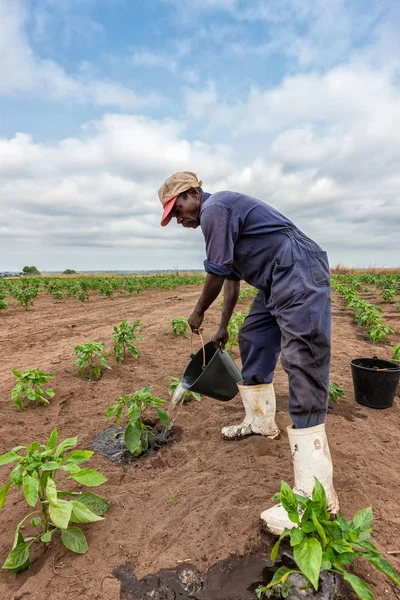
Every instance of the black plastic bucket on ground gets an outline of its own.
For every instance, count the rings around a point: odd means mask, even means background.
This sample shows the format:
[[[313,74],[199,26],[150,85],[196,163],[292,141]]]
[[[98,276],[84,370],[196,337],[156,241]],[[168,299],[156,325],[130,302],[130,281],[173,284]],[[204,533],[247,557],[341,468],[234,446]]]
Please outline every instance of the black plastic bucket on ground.
[[[185,370],[181,383],[183,388],[195,392],[223,401],[231,400],[238,392],[237,384],[242,378],[240,371],[228,352],[221,352],[211,341],[204,345],[205,359],[205,367],[203,368],[204,357],[202,348],[195,354]]]
[[[374,357],[372,358],[360,358],[351,360],[351,366],[355,396],[357,402],[368,407],[379,409],[388,408],[392,406],[400,376],[400,365],[393,362]]]

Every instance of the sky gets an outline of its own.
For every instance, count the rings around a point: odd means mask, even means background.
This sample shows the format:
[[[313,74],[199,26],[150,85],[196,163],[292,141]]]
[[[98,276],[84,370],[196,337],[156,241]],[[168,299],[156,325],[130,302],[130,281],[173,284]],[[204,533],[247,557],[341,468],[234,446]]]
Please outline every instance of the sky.
[[[26,265],[34,265],[40,270],[108,270],[201,269],[206,254],[201,230],[185,230],[175,222],[160,228],[161,206],[156,190],[174,171],[193,170],[203,182],[204,191],[234,190],[252,195],[277,208],[327,251],[332,265],[365,266],[399,266],[400,260],[400,0],[223,0],[0,0],[0,270],[20,270]]]

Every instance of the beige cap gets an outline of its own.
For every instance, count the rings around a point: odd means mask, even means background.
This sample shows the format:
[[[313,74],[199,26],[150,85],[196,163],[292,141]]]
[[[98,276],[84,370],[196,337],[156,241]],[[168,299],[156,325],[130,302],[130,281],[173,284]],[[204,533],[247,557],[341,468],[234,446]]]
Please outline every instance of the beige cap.
[[[197,175],[193,172],[186,171],[182,172],[178,172],[167,178],[158,191],[159,198],[161,203],[164,208],[161,224],[163,226],[167,225],[171,219],[170,213],[174,205],[177,196],[191,188],[201,187],[202,181],[197,179]]]

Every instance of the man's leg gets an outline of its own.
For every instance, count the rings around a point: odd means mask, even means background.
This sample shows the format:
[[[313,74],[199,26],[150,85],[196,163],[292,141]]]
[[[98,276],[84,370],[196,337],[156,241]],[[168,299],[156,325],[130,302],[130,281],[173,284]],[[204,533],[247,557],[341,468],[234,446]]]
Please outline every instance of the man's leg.
[[[222,428],[222,436],[226,439],[237,439],[252,434],[258,434],[273,438],[280,434],[275,422],[276,404],[272,381],[275,368],[280,352],[281,333],[275,319],[266,307],[265,292],[259,291],[253,303],[250,311],[239,331],[239,345],[242,362],[242,369],[243,383],[238,385],[245,412],[245,419],[239,424]]]
[[[294,426],[287,428],[294,468],[294,491],[310,498],[314,485],[315,476],[323,486],[327,495],[330,510],[335,514],[338,510],[338,500],[333,485],[333,468],[324,425],[328,403],[330,355],[331,317],[329,278],[329,271],[326,263],[326,281],[317,269],[318,261],[324,267],[323,253],[314,252],[311,257],[307,255],[299,256],[292,266],[288,266],[285,281],[285,287],[275,289],[275,296],[270,299],[273,304],[272,312],[277,320],[282,336],[281,364],[289,376],[289,410]],[[281,534],[284,528],[293,526],[284,508],[279,504],[261,513],[261,518],[269,530],[276,534]]]

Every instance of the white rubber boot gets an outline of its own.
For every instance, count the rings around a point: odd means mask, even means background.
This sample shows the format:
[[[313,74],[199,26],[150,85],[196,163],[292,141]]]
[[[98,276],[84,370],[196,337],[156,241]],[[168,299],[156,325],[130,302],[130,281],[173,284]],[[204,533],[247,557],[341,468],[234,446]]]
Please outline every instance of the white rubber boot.
[[[241,424],[224,427],[221,432],[224,439],[231,440],[241,438],[253,434],[257,434],[272,438],[276,438],[279,434],[279,430],[275,423],[276,403],[274,389],[272,383],[249,386],[238,384],[239,390],[245,411],[245,417]]]
[[[328,507],[331,514],[336,514],[339,509],[338,497],[333,486],[333,467],[324,424],[304,429],[295,429],[291,426],[287,428],[293,462],[294,474],[294,493],[310,498],[315,484],[314,476],[319,480],[325,490],[328,501]],[[285,528],[291,529],[294,525],[290,520],[284,507],[280,503],[262,512],[261,518],[265,527],[273,534],[280,535]]]

